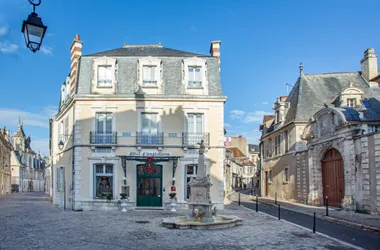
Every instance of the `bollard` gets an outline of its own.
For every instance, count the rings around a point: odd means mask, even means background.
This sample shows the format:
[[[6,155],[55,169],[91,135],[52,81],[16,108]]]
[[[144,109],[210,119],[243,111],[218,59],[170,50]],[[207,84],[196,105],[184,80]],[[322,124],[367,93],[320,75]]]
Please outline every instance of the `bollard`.
[[[238,194],[238,203],[239,207],[241,202],[240,201],[240,191]]]
[[[277,193],[275,193],[275,204],[277,204]]]
[[[256,195],[256,212],[258,212],[258,195]]]
[[[314,212],[313,225],[313,233],[316,233],[316,212]]]
[[[325,199],[326,207],[326,216],[329,216],[328,207],[328,196],[326,196],[326,201]]]
[[[278,219],[280,220],[281,219],[280,212],[280,204],[278,204]]]

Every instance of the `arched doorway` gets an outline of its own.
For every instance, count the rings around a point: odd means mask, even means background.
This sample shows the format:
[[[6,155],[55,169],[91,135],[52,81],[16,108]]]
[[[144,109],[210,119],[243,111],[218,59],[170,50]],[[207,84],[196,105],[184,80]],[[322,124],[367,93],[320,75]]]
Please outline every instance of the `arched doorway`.
[[[326,201],[326,195],[328,198],[328,205],[337,207],[341,207],[342,200],[344,197],[344,171],[343,160],[341,155],[337,149],[331,149],[326,152],[322,161],[322,175],[323,191],[324,205]]]

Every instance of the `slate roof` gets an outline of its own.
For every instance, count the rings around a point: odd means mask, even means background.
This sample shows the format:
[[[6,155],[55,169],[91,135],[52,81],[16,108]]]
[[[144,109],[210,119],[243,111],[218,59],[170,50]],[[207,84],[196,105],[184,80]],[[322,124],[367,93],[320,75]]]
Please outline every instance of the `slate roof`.
[[[210,57],[209,55],[205,55],[194,53],[178,50],[163,47],[159,45],[138,45],[134,46],[128,46],[121,48],[100,52],[95,53],[83,56],[102,56],[125,57],[129,57],[127,56],[136,57],[143,57],[147,56],[160,57],[190,57],[197,56],[206,57]]]
[[[368,102],[369,106],[364,113],[364,118],[367,120],[376,120],[380,121],[380,88],[370,88],[369,86],[362,77],[360,72],[347,72],[345,73],[310,74],[301,75],[298,79],[287,99],[286,102],[290,102],[290,107],[285,118],[284,124],[287,124],[291,122],[307,122],[310,117],[319,110],[325,108],[325,104],[331,107],[331,102],[343,91],[351,86],[360,89],[364,92],[362,98]],[[345,108],[344,112],[348,117],[350,119],[357,119],[357,115],[351,110]]]

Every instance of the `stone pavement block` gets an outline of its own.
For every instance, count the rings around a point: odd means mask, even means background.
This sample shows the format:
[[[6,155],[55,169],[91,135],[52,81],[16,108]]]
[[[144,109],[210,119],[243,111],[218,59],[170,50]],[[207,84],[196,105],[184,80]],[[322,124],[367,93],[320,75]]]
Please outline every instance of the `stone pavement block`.
[[[125,213],[118,211],[88,211],[80,212],[64,211],[58,208],[54,208],[45,196],[28,193],[0,197],[0,220],[2,224],[2,231],[0,235],[0,249],[97,249],[101,248],[112,249],[198,249],[236,250],[241,249],[350,249],[336,241],[314,234],[310,231],[297,227],[283,221],[279,221],[266,215],[245,209],[234,204],[226,205],[226,209],[219,214],[235,215],[243,219],[243,225],[232,228],[205,231],[199,230],[185,230],[169,229],[162,227],[161,222],[162,218],[166,218],[185,215],[187,211],[181,211],[174,213],[166,211],[129,211]]]

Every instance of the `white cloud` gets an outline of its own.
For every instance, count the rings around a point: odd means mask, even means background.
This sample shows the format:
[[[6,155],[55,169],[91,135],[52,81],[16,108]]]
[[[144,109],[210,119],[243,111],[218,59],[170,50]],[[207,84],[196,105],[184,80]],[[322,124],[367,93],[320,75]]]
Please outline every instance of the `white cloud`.
[[[47,138],[45,139],[41,139],[33,140],[32,138],[31,143],[31,147],[34,151],[38,153],[38,152],[43,156],[47,156],[49,153],[49,139]]]
[[[245,112],[241,110],[232,110],[231,112],[230,110],[230,115],[232,119],[238,119],[242,118],[245,114]]]
[[[245,123],[262,122],[263,120],[264,115],[269,115],[273,113],[262,111],[255,111],[247,114],[242,120]]]
[[[56,112],[53,112],[54,109],[57,110],[57,108],[53,106],[49,106],[45,108],[44,109],[44,110],[38,113],[24,111],[17,109],[0,109],[0,123],[5,125],[8,126],[17,125],[18,123],[19,118],[21,118],[23,122],[24,125],[40,127],[45,128],[49,128],[49,118],[53,116]]]
[[[41,46],[40,50],[46,55],[48,55],[52,56],[53,54],[53,48],[49,46]]]
[[[232,127],[232,125],[228,123],[224,123],[224,126],[225,128]]]
[[[263,102],[260,104],[266,105],[270,103],[267,102]]]
[[[254,130],[247,132],[243,132],[241,133],[243,137],[245,137],[247,139],[248,143],[253,144],[259,144],[260,139],[261,137],[261,133],[258,129],[254,129]]]
[[[0,27],[0,36],[5,36],[8,32],[8,26],[2,26],[4,27]]]
[[[0,42],[0,53],[13,53],[17,51],[19,47],[18,45],[10,43],[9,41],[4,41],[6,42]]]

